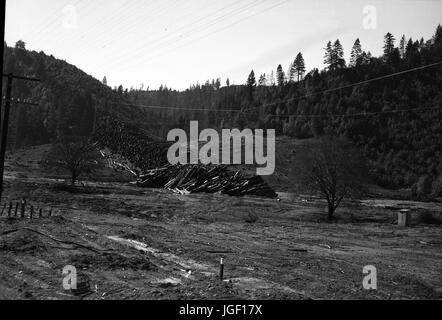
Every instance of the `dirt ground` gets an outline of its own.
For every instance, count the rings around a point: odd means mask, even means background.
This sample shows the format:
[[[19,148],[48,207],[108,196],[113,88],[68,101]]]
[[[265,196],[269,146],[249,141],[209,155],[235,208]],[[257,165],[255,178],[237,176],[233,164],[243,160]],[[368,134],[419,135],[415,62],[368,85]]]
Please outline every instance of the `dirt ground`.
[[[178,195],[165,190],[141,189],[127,182],[128,178],[104,168],[96,178],[73,190],[64,187],[60,173],[45,166],[44,155],[48,148],[43,146],[8,155],[5,172],[6,180],[2,204],[25,199],[36,208],[42,208],[43,217],[38,219],[7,217],[6,210],[0,220],[0,299],[438,299],[442,298],[442,231],[441,227],[442,205],[438,203],[424,203],[375,199],[345,203],[337,213],[335,223],[325,221],[324,203],[318,199],[281,192],[278,200],[253,197],[238,198],[215,194]],[[75,266],[80,274],[90,280],[90,293],[82,298],[63,289],[63,268],[68,265]],[[363,267],[371,264],[377,268],[377,290],[364,290],[363,285]],[[413,208],[412,226],[406,228],[397,227],[397,211],[403,208]],[[218,280],[220,257],[225,260],[224,281]],[[52,208],[52,217],[47,215]]]

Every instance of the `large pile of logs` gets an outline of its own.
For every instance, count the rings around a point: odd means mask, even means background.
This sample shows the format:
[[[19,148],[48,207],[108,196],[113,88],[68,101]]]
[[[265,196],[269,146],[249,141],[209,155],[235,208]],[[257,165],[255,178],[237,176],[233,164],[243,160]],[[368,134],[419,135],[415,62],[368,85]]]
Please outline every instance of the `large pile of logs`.
[[[98,144],[100,148],[109,148],[113,152],[122,156],[128,160],[134,166],[133,170],[137,168],[143,171],[163,166],[167,164],[167,152],[172,143],[170,142],[157,142],[148,137],[145,132],[133,125],[121,122],[111,118],[105,118],[98,124],[94,134],[94,139]]]
[[[224,166],[182,165],[176,165],[174,166],[168,166],[148,171],[139,178],[137,185],[141,187],[158,188],[165,188],[181,194],[200,193],[215,193],[219,192],[233,196],[253,195],[273,198],[278,196],[274,190],[259,176],[246,177],[241,171],[232,171]]]

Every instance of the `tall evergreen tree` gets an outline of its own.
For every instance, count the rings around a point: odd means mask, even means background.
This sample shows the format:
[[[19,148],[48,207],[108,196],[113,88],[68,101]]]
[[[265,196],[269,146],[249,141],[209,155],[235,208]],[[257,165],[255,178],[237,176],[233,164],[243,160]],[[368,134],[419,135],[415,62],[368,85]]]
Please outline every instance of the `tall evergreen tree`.
[[[331,69],[333,64],[333,50],[331,41],[330,40],[327,44],[326,49],[325,47],[324,64],[326,65],[328,69]]]
[[[103,84],[107,86],[107,78],[105,75],[102,81]]]
[[[351,52],[350,61],[350,65],[351,67],[355,67],[361,64],[362,60],[362,50],[359,38],[357,38],[352,48]]]
[[[395,39],[393,35],[389,32],[384,36],[384,47],[383,45],[384,59],[385,61],[389,61],[391,58],[394,52],[394,48]]]
[[[278,65],[277,70],[277,77],[276,75],[277,79],[277,84],[278,86],[282,86],[284,85],[284,81],[285,77],[284,72],[281,65],[282,64]]]
[[[338,69],[345,68],[344,50],[343,47],[340,42],[338,38],[333,45],[333,50],[334,68],[332,69]]]
[[[296,68],[295,66],[296,62],[296,58],[292,63],[291,61],[288,71],[288,82],[293,82],[295,78],[296,74]]]
[[[304,74],[306,70],[305,63],[303,56],[301,52],[299,52],[295,60],[295,62],[294,66],[296,70],[297,79],[298,81],[302,80]]]
[[[404,34],[401,38],[399,46],[399,50],[401,59],[404,59],[405,58],[406,50],[406,39]]]

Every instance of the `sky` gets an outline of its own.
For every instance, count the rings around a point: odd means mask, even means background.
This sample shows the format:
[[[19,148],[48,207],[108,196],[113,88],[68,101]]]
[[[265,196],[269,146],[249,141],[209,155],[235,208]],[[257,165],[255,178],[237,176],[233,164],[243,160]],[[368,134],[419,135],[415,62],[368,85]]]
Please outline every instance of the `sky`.
[[[101,81],[105,75],[110,86],[118,86],[157,89],[162,83],[172,89],[183,90],[196,83],[203,83],[208,79],[220,78],[223,85],[228,77],[231,84],[241,84],[245,82],[251,70],[258,76],[276,69],[280,63],[286,71],[299,51],[303,54],[307,69],[323,68],[324,48],[328,42],[339,38],[344,47],[348,62],[351,48],[356,38],[360,39],[363,50],[370,51],[375,57],[382,54],[383,35],[390,31],[398,41],[403,34],[416,40],[422,37],[426,40],[433,35],[438,24],[442,24],[442,0],[388,0],[374,1],[350,0],[123,0],[7,0],[5,38],[8,45],[13,46],[17,40],[24,40],[29,50],[41,51],[67,61]]]

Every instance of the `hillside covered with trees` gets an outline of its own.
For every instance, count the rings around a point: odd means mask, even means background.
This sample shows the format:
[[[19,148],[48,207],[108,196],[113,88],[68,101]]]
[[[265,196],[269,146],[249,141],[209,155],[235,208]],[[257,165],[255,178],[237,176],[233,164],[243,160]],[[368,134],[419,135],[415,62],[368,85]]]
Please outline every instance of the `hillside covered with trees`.
[[[255,75],[253,69],[244,85],[234,86],[229,84],[229,79],[222,87],[220,78],[197,84],[182,92],[174,91],[162,85],[159,90],[131,90],[127,93],[133,104],[151,106],[149,122],[157,134],[165,137],[168,130],[177,127],[188,129],[189,120],[199,120],[201,127],[224,128],[275,128],[278,134],[301,139],[321,136],[327,132],[346,136],[362,149],[371,161],[373,176],[377,182],[390,187],[402,187],[414,185],[420,177],[429,176],[434,180],[442,175],[442,65],[437,63],[442,62],[442,27],[438,26],[434,36],[428,41],[408,39],[403,35],[399,40],[389,33],[385,35],[383,47],[384,55],[374,58],[369,51],[364,51],[360,40],[356,38],[348,63],[344,58],[344,49],[339,40],[327,42],[324,51],[324,62],[327,67],[323,70],[314,69],[306,74],[304,57],[299,52],[286,73],[281,65],[269,74]]]
[[[40,83],[18,80],[13,81],[12,100],[31,100],[37,104],[36,106],[12,102],[10,125],[8,137],[8,147],[14,149],[26,146],[48,143],[66,135],[83,136],[88,136],[92,134],[94,128],[103,116],[112,115],[124,122],[131,123],[140,118],[139,110],[127,106],[128,100],[101,82],[65,61],[57,59],[42,52],[28,51],[23,41],[18,41],[13,48],[5,46],[4,60],[4,72],[22,76],[34,77],[40,79]],[[5,96],[6,84],[3,84],[3,96]],[[136,124],[142,127],[142,122]]]
[[[404,36],[398,39],[389,33],[385,35],[383,56],[375,57],[365,50],[359,39],[355,39],[350,61],[344,60],[344,49],[338,39],[325,44],[324,55],[325,69],[307,71],[302,53],[295,54],[293,62],[286,68],[281,65],[268,74],[256,75],[253,70],[243,85],[231,85],[229,80],[214,79],[203,84],[197,84],[184,91],[178,91],[162,86],[157,90],[141,89],[109,88],[105,80],[99,81],[66,62],[45,54],[26,50],[24,42],[18,42],[14,48],[7,47],[4,58],[5,72],[41,78],[43,82],[38,84],[21,81],[14,82],[14,98],[30,98],[38,102],[39,106],[13,105],[9,145],[14,148],[28,145],[46,143],[66,134],[90,135],[101,119],[112,117],[123,123],[127,123],[158,139],[165,139],[168,131],[173,128],[188,129],[190,120],[199,120],[200,128],[249,128],[276,129],[277,134],[300,139],[319,137],[327,133],[335,133],[347,137],[363,150],[371,162],[372,175],[376,182],[393,187],[411,186],[424,176],[431,177],[431,181],[442,180],[442,65],[437,63],[442,62],[442,27],[438,26],[433,37],[427,40],[408,39]]]

